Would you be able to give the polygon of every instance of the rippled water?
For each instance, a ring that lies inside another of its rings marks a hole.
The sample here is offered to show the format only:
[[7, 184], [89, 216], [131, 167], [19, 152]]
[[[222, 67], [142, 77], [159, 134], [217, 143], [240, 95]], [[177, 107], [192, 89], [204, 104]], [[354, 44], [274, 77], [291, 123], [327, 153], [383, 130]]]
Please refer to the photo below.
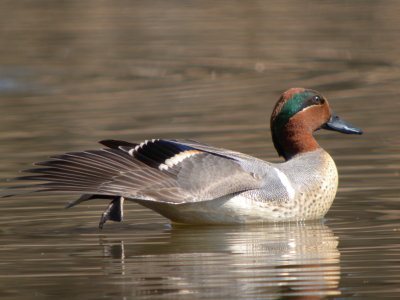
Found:
[[97, 230], [97, 223], [106, 203], [94, 201], [69, 210], [62, 208], [75, 197], [34, 195], [2, 199], [0, 221], [0, 299], [236, 299], [282, 299], [354, 298], [367, 299], [400, 297], [400, 241], [399, 184], [400, 40], [399, 3], [395, 1], [197, 1], [23, 1], [0, 2], [0, 174], [3, 188], [9, 184], [4, 180], [51, 154], [99, 148], [95, 141], [110, 138], [138, 141], [148, 138], [191, 138], [215, 145], [240, 151], [271, 161], [278, 161], [266, 126], [273, 106], [280, 93], [290, 87], [302, 86], [317, 89], [329, 98], [332, 107], [341, 118], [365, 130], [364, 136], [349, 136], [328, 132], [318, 132], [318, 140], [337, 162], [340, 175], [340, 187], [334, 203], [325, 220], [301, 223], [242, 226], [187, 226], [171, 227], [166, 219], [136, 204], [128, 204], [124, 223], [107, 223], [103, 231]]

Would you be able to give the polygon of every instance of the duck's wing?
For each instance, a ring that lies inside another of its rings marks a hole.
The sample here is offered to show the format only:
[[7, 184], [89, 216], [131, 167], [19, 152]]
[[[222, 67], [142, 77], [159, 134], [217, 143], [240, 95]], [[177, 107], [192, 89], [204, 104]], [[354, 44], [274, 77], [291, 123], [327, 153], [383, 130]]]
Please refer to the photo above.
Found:
[[[109, 198], [116, 196], [127, 198], [174, 203], [184, 203], [210, 200], [242, 191], [260, 188], [262, 184], [262, 174], [250, 165], [258, 165], [259, 161], [239, 153], [209, 146], [192, 141], [156, 139], [137, 144], [113, 140], [108, 140], [99, 142], [108, 147], [104, 149], [69, 153], [53, 156], [51, 160], [35, 164], [41, 167], [24, 171], [35, 174], [16, 178], [20, 180], [44, 181], [44, 183], [33, 184], [22, 186], [28, 188], [34, 188], [36, 192], [82, 193], [86, 194], [70, 206], [95, 197]], [[267, 164], [260, 169], [268, 168]]]
[[254, 165], [259, 166], [263, 168], [269, 168], [270, 164], [264, 161], [257, 158], [240, 152], [234, 151], [227, 149], [214, 147], [194, 140], [186, 139], [179, 139], [175, 140], [171, 140], [172, 142], [176, 142], [185, 146], [192, 147], [205, 152], [213, 153], [219, 155], [228, 157], [236, 160], [240, 164], [247, 165]]

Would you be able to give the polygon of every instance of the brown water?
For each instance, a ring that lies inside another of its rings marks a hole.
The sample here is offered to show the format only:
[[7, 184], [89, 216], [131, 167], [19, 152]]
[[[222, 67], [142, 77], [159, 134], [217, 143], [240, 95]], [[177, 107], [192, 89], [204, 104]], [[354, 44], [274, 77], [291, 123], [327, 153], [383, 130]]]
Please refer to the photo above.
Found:
[[20, 1], [0, 2], [0, 178], [7, 178], [52, 154], [98, 148], [97, 140], [110, 138], [138, 141], [148, 138], [190, 138], [247, 153], [267, 160], [278, 161], [266, 127], [272, 107], [280, 93], [288, 88], [302, 86], [319, 90], [327, 96], [336, 113], [349, 122], [364, 129], [365, 136], [350, 136], [320, 131], [318, 140], [337, 162], [340, 175], [340, 187], [334, 203], [325, 220], [305, 223], [250, 226], [193, 226], [171, 227], [166, 219], [136, 204], [128, 204], [124, 223], [107, 223], [103, 231], [97, 230], [97, 223], [106, 203], [93, 201], [70, 210], [63, 210], [63, 206], [76, 197], [37, 195], [2, 199], [0, 219], [0, 299], [315, 299], [327, 297], [337, 299], [357, 298], [368, 299], [400, 297], [400, 153], [400, 87], [400, 1], [390, 1], [44, 1]]

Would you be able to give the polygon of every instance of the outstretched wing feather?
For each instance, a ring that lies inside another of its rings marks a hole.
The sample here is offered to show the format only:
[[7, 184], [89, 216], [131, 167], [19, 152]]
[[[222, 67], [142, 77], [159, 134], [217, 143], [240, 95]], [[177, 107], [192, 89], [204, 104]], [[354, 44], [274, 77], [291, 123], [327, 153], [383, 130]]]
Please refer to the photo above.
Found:
[[41, 167], [25, 170], [36, 175], [23, 176], [16, 179], [23, 180], [45, 181], [42, 183], [23, 186], [53, 192], [93, 194], [95, 196], [122, 196], [126, 198], [179, 203], [210, 200], [240, 191], [257, 188], [260, 186], [260, 179], [244, 169], [238, 159], [230, 157], [221, 149], [211, 147], [191, 141], [185, 142], [161, 140], [154, 140], [139, 144], [113, 140], [106, 140], [101, 143], [112, 148], [97, 150], [91, 150], [80, 152], [72, 152], [61, 155], [52, 156], [53, 160], [37, 163]]

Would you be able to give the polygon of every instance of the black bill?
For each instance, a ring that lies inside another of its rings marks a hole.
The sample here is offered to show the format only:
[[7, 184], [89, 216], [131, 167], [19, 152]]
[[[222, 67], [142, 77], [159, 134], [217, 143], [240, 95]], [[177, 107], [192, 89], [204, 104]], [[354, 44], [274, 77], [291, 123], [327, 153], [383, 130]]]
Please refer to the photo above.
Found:
[[323, 129], [331, 130], [340, 132], [348, 134], [362, 134], [363, 132], [361, 129], [347, 123], [342, 120], [336, 115], [332, 115], [329, 121], [322, 126]]

